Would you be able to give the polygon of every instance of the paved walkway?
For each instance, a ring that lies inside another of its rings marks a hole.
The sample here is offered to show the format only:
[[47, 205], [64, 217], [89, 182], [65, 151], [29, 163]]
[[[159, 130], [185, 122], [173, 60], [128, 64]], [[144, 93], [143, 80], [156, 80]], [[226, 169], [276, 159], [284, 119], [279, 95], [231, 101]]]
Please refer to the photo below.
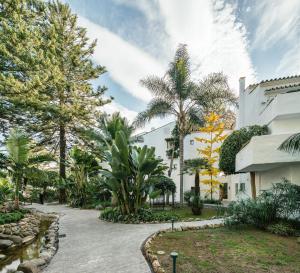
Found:
[[[60, 223], [60, 234], [66, 234], [66, 237], [60, 239], [58, 251], [48, 266], [44, 271], [46, 273], [141, 273], [150, 273], [150, 269], [141, 252], [140, 248], [144, 240], [150, 235], [160, 229], [165, 228], [169, 228], [172, 224], [138, 224], [140, 225], [108, 223], [103, 221], [98, 218], [100, 212], [93, 210], [85, 210], [75, 209], [59, 205], [33, 205], [35, 208], [45, 212], [55, 212], [61, 214]], [[204, 225], [210, 223], [218, 223], [220, 219], [197, 222], [185, 223], [176, 223], [176, 226], [180, 226]]]

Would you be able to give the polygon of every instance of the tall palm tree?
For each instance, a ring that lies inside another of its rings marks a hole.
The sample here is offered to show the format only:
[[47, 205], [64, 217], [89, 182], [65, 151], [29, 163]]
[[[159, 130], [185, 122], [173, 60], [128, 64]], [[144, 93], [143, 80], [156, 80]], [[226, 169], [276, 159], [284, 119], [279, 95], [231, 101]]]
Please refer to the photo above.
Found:
[[300, 152], [300, 133], [297, 133], [291, 136], [287, 139], [279, 146], [279, 150], [281, 150], [292, 153], [299, 152]]
[[169, 115], [173, 115], [176, 119], [179, 131], [180, 171], [180, 203], [183, 204], [183, 188], [184, 142], [184, 135], [189, 132], [192, 124], [199, 123], [201, 124], [203, 115], [209, 111], [213, 111], [216, 106], [219, 108], [223, 107], [228, 103], [236, 103], [236, 98], [229, 88], [226, 77], [221, 73], [214, 73], [209, 75], [198, 83], [193, 82], [191, 78], [191, 72], [189, 56], [187, 50], [186, 45], [179, 45], [175, 55], [174, 59], [170, 64], [168, 69], [164, 77], [150, 76], [140, 81], [147, 89], [152, 93], [154, 97], [149, 103], [146, 110], [138, 114], [134, 123], [135, 127], [143, 126], [147, 122], [154, 118], [159, 117], [163, 118]]

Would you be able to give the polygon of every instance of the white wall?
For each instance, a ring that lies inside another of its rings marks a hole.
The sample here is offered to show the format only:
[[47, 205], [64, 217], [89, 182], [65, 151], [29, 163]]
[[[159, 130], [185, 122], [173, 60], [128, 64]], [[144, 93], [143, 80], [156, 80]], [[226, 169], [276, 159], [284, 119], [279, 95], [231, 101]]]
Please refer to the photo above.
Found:
[[[256, 185], [256, 189], [258, 194], [263, 190], [270, 189], [273, 183], [280, 182], [283, 176], [293, 183], [300, 184], [300, 154], [296, 154], [292, 155], [278, 150], [279, 146], [289, 135], [300, 132], [300, 92], [292, 92], [288, 93], [289, 89], [295, 90], [295, 87], [285, 87], [300, 82], [300, 77], [287, 79], [277, 81], [268, 81], [255, 85], [249, 87], [245, 90], [240, 90], [240, 96], [238, 120], [239, 120], [237, 129], [247, 126], [254, 125], [267, 125], [269, 130], [269, 135], [254, 137], [238, 154], [236, 158], [236, 171], [255, 171]], [[244, 195], [238, 197], [244, 197], [251, 196], [250, 178], [249, 173], [240, 174], [231, 177], [231, 198], [236, 199], [234, 190], [235, 184], [245, 180], [246, 183], [246, 190]], [[265, 90], [276, 87], [280, 87], [279, 89], [268, 91]], [[243, 83], [239, 85], [243, 88]]]
[[[155, 152], [157, 156], [161, 157], [169, 167], [170, 161], [166, 155], [167, 145], [166, 138], [171, 138], [171, 133], [175, 125], [175, 122], [172, 122], [142, 135], [144, 141], [135, 145], [142, 146], [146, 145], [150, 147], [155, 147]], [[191, 159], [200, 157], [199, 152], [196, 150], [199, 148], [203, 148], [205, 145], [195, 140], [195, 137], [204, 137], [206, 134], [197, 132], [186, 136], [184, 140], [184, 159]], [[176, 185], [177, 191], [175, 197], [175, 201], [179, 202], [180, 177], [179, 176], [179, 159], [174, 159], [174, 166], [175, 168], [172, 172], [171, 178], [172, 178]], [[194, 185], [194, 175], [184, 174], [184, 191], [190, 190]], [[208, 187], [202, 184], [200, 184], [202, 198], [207, 194]], [[228, 182], [228, 177], [222, 176], [217, 178], [223, 183]], [[214, 198], [219, 199], [219, 193], [215, 193]], [[200, 176], [200, 181], [208, 177]], [[221, 145], [221, 142], [215, 146], [215, 148]], [[227, 131], [224, 133], [228, 134], [232, 131]], [[218, 162], [216, 162], [216, 167], [218, 166]]]

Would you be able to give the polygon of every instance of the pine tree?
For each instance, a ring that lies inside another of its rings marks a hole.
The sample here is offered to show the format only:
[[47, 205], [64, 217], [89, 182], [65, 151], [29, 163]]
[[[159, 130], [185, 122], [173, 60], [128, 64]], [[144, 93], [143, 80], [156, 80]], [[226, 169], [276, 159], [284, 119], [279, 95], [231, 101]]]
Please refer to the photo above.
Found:
[[0, 127], [4, 133], [9, 132], [8, 127], [15, 127], [19, 124], [24, 124], [30, 114], [27, 107], [30, 104], [35, 104], [36, 93], [41, 89], [48, 80], [47, 60], [43, 53], [43, 44], [42, 40], [43, 30], [40, 25], [43, 17], [45, 6], [44, 2], [39, 0], [0, 0]]
[[206, 159], [209, 164], [207, 168], [201, 171], [201, 175], [210, 177], [206, 179], [202, 179], [202, 183], [208, 186], [208, 190], [212, 201], [213, 193], [217, 192], [222, 184], [217, 178], [221, 171], [216, 167], [216, 163], [219, 159], [220, 147], [216, 147], [217, 143], [223, 142], [227, 135], [224, 134], [224, 123], [220, 120], [220, 116], [213, 112], [205, 116], [205, 126], [200, 128], [199, 131], [207, 135], [204, 137], [198, 137], [194, 139], [200, 142], [206, 144], [206, 147], [202, 149], [201, 148], [197, 149], [202, 158]]
[[[71, 143], [80, 141], [80, 129], [93, 126], [98, 115], [100, 115], [99, 108], [108, 102], [108, 100], [104, 100], [102, 96], [106, 89], [100, 86], [97, 90], [93, 90], [91, 80], [95, 79], [105, 72], [104, 66], [95, 66], [91, 60], [96, 45], [96, 41], [90, 43], [86, 33], [86, 29], [77, 26], [77, 16], [72, 14], [68, 5], [56, 1], [48, 4], [45, 16], [46, 18], [44, 25], [44, 41], [46, 48], [47, 57], [50, 59], [51, 67], [49, 79], [46, 88], [37, 94], [41, 103], [35, 109], [35, 117], [32, 121], [30, 129], [35, 132], [40, 144], [45, 145], [55, 151], [58, 149], [59, 159], [59, 173], [61, 184], [63, 185], [66, 178], [66, 160], [67, 150]], [[66, 202], [66, 195], [65, 188], [62, 186], [60, 191], [60, 203]]]

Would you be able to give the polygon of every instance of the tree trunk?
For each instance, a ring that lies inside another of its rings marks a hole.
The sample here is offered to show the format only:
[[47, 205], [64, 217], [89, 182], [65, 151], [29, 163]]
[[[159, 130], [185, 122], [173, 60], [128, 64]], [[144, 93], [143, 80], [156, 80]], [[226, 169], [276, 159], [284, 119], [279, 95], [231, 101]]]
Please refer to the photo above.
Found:
[[250, 172], [251, 185], [252, 197], [254, 199], [256, 199], [256, 189], [255, 176], [255, 172]]
[[[60, 137], [59, 141], [60, 151], [59, 173], [60, 178], [61, 182], [65, 182], [66, 178], [66, 136], [65, 127], [63, 123], [61, 123], [60, 126]], [[62, 203], [66, 203], [66, 191], [65, 187], [61, 187], [63, 188], [60, 188], [59, 199], [59, 203], [64, 204]]]
[[199, 171], [196, 171], [195, 176], [195, 196], [199, 196], [200, 194], [200, 180]]
[[183, 176], [184, 158], [184, 135], [181, 131], [179, 136], [180, 152], [180, 160], [179, 164], [180, 178], [180, 204], [183, 205]]
[[14, 203], [15, 209], [17, 209], [18, 211], [19, 207], [19, 192], [20, 184], [21, 178], [20, 180], [19, 174], [16, 178], [15, 185], [15, 198]]
[[174, 157], [174, 148], [173, 146], [171, 160], [170, 159], [170, 164], [168, 172], [168, 176], [171, 177], [173, 167]]

